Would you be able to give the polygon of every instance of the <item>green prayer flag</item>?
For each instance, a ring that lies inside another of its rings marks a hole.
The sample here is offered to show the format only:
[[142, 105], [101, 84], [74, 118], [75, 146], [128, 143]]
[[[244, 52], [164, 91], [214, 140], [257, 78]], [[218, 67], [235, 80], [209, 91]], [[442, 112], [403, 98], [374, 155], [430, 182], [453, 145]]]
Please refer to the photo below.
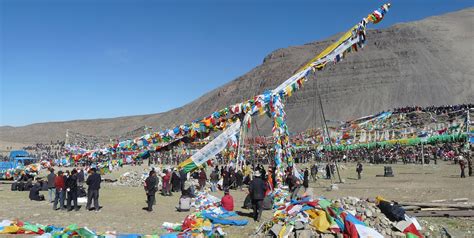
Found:
[[66, 231], [76, 231], [78, 228], [77, 224], [72, 224], [68, 226], [67, 226], [65, 230]]

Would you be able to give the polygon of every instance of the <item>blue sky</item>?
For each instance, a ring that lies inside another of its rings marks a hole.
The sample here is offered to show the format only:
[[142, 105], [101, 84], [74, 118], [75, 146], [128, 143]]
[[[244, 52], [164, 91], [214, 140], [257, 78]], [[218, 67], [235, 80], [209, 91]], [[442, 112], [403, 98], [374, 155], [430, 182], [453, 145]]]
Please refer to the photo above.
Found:
[[[95, 1], [91, 0], [0, 0], [0, 125], [18, 126], [41, 122], [115, 117], [163, 112], [188, 103], [205, 93], [234, 79], [260, 64], [268, 53], [276, 49], [323, 39], [336, 33], [344, 31], [381, 5], [383, 1], [360, 1], [246, 0], [192, 0], [187, 1], [175, 0], [164, 1], [118, 0]], [[399, 22], [411, 21], [473, 6], [473, 2], [452, 0], [400, 1], [394, 0], [388, 16], [376, 28], [384, 28]]]

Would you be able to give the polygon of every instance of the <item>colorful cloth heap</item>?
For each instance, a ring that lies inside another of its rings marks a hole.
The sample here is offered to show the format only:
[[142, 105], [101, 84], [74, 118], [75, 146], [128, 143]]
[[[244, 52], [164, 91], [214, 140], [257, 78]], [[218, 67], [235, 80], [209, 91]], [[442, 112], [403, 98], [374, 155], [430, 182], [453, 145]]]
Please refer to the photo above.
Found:
[[0, 179], [5, 180], [10, 180], [14, 179], [14, 177], [16, 173], [16, 169], [3, 169], [5, 170], [0, 170]]
[[189, 237], [201, 234], [207, 237], [218, 237], [226, 235], [222, 228], [227, 225], [244, 226], [249, 222], [247, 220], [233, 219], [228, 219], [238, 215], [234, 212], [230, 212], [220, 207], [219, 199], [205, 192], [200, 192], [193, 201], [193, 206], [197, 210], [186, 217], [182, 223], [174, 223], [164, 222], [162, 227], [171, 233], [161, 237]]
[[8, 169], [4, 169], [0, 170], [0, 179], [7, 180], [11, 180], [16, 178], [17, 177], [23, 175], [21, 174], [26, 174], [30, 176], [35, 177], [39, 173], [41, 166], [39, 163], [37, 164], [32, 164], [25, 166], [19, 166], [16, 168]]
[[[346, 210], [344, 208], [347, 204], [343, 205], [341, 201], [333, 201], [321, 197], [313, 199], [307, 196], [297, 200], [288, 200], [288, 193], [284, 190], [276, 189], [274, 195], [274, 209], [273, 218], [263, 226], [258, 228], [263, 228], [265, 232], [270, 231], [277, 237], [285, 237], [296, 230], [309, 229], [316, 233], [326, 233], [341, 234], [345, 237], [356, 238], [362, 237], [381, 238], [385, 237], [380, 232], [368, 226], [364, 221], [365, 218], [364, 211]], [[415, 218], [406, 217], [406, 222], [403, 223], [403, 227], [400, 227], [399, 223], [393, 223], [392, 227], [394, 232], [398, 229], [409, 237], [421, 237], [419, 230], [421, 228]]]
[[3, 220], [0, 224], [0, 234], [30, 234], [41, 235], [38, 237], [78, 237], [76, 236], [85, 237], [91, 237], [98, 236], [97, 234], [86, 227], [80, 228], [75, 224], [70, 225], [64, 228], [60, 227], [56, 227], [51, 225], [45, 226], [46, 225], [34, 224], [20, 221], [16, 220], [15, 221], [7, 220]]

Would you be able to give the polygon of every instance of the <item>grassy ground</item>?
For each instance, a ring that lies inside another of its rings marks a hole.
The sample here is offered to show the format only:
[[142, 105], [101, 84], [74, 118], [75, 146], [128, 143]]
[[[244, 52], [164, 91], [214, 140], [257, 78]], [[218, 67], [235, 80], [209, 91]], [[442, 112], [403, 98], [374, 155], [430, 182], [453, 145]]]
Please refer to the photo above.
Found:
[[[0, 185], [0, 219], [18, 219], [35, 223], [46, 224], [53, 224], [59, 226], [66, 226], [72, 223], [76, 223], [80, 226], [85, 226], [98, 232], [115, 231], [122, 233], [140, 233], [148, 234], [165, 232], [160, 228], [163, 222], [181, 222], [188, 213], [177, 213], [174, 208], [179, 198], [179, 194], [169, 197], [157, 196], [157, 204], [151, 214], [140, 209], [145, 206], [145, 194], [142, 187], [125, 187], [104, 183], [100, 192], [100, 203], [103, 208], [99, 213], [86, 211], [82, 209], [78, 212], [53, 211], [51, 203], [29, 201], [27, 192], [10, 192], [10, 185], [4, 184]], [[340, 166], [341, 176], [345, 183], [339, 185], [339, 190], [329, 191], [325, 189], [331, 184], [330, 180], [321, 179], [310, 184], [316, 195], [331, 198], [337, 198], [345, 196], [353, 196], [363, 198], [373, 198], [379, 194], [390, 200], [425, 202], [440, 199], [469, 198], [470, 203], [474, 201], [473, 183], [474, 177], [463, 179], [459, 178], [459, 166], [443, 163], [436, 165], [392, 165], [395, 174], [393, 178], [375, 177], [379, 174], [383, 174], [383, 165], [365, 165], [362, 180], [356, 180], [355, 164], [344, 164]], [[474, 219], [436, 218], [424, 219], [438, 226], [445, 226], [459, 237], [469, 237], [474, 231]], [[244, 227], [229, 227], [224, 230], [234, 237], [245, 237], [252, 233], [258, 225], [249, 219], [249, 224]], [[240, 208], [246, 195], [244, 191], [230, 190], [235, 202], [236, 210], [246, 213], [251, 212]], [[104, 177], [115, 178], [126, 171], [135, 170], [141, 171], [147, 167], [131, 167], [127, 166]], [[263, 220], [270, 219], [271, 211], [264, 211]], [[216, 192], [215, 196], [221, 197], [223, 192]], [[42, 192], [46, 198], [48, 193]]]

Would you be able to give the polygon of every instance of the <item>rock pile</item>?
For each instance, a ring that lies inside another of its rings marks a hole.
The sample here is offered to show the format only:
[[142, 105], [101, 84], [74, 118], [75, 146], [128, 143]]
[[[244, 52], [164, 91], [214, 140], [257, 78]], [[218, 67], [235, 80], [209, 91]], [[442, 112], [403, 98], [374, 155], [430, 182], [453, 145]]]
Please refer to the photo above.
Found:
[[136, 187], [143, 186], [144, 184], [145, 179], [147, 178], [147, 172], [141, 173], [134, 171], [130, 171], [132, 172], [127, 172], [121, 175], [117, 182], [114, 183], [114, 185], [125, 186]]
[[273, 219], [259, 226], [252, 237], [280, 236], [287, 237], [323, 237], [327, 238], [332, 237], [354, 236], [365, 237], [406, 237], [409, 232], [413, 234], [421, 234], [422, 228], [416, 219], [408, 217], [398, 222], [393, 222], [389, 220], [375, 204], [374, 202], [353, 197], [345, 197], [335, 200], [331, 200], [320, 197], [314, 199], [309, 193], [297, 200], [289, 200], [284, 196], [278, 196], [275, 200]]
[[340, 203], [345, 210], [361, 218], [364, 223], [373, 228], [385, 236], [394, 237], [405, 237], [405, 234], [395, 229], [391, 229], [397, 224], [388, 219], [380, 210], [375, 204], [366, 200], [361, 199], [354, 197], [345, 197], [334, 201], [335, 204]]

